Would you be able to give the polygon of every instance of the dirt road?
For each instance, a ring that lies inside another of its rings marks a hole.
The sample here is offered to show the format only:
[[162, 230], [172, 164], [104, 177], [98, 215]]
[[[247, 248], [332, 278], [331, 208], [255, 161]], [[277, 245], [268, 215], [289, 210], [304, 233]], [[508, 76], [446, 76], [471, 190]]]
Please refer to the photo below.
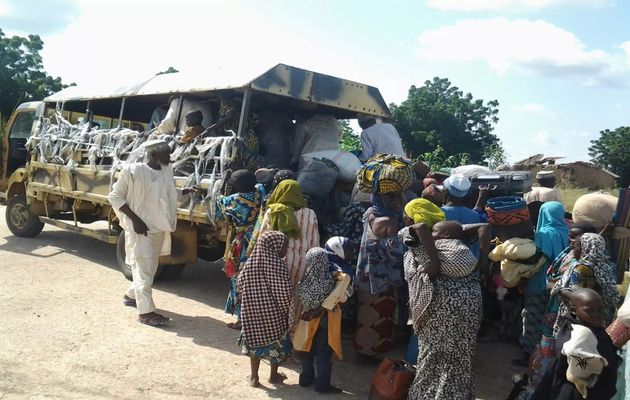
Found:
[[[121, 298], [128, 283], [117, 269], [113, 247], [89, 238], [48, 227], [35, 239], [23, 239], [12, 236], [4, 224], [4, 207], [0, 207], [0, 393], [0, 399], [266, 399], [320, 399], [312, 390], [302, 389], [297, 384], [299, 367], [289, 362], [283, 367], [289, 378], [285, 385], [274, 386], [263, 381], [264, 388], [251, 389], [244, 380], [249, 370], [249, 360], [240, 354], [236, 344], [236, 332], [224, 327], [232, 318], [222, 312], [228, 284], [218, 266], [203, 262], [189, 266], [179, 280], [155, 284], [154, 298], [157, 305], [173, 322], [164, 330], [137, 324], [135, 310], [122, 305]], [[480, 343], [476, 364], [477, 397], [484, 399], [503, 399], [509, 391], [511, 374], [515, 371], [508, 363], [516, 348], [502, 343]], [[350, 341], [344, 341], [346, 360], [334, 364], [333, 383], [345, 389], [346, 393], [333, 398], [366, 399], [373, 367], [354, 364]], [[261, 377], [268, 373], [268, 366], [262, 365]]]

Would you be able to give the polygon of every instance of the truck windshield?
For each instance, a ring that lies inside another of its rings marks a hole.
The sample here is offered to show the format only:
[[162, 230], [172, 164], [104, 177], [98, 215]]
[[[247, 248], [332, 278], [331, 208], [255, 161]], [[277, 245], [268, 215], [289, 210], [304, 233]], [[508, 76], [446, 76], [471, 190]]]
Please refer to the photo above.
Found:
[[35, 111], [28, 111], [26, 112], [22, 112], [17, 115], [15, 122], [11, 130], [9, 138], [12, 139], [26, 139], [30, 136], [32, 127], [35, 117]]

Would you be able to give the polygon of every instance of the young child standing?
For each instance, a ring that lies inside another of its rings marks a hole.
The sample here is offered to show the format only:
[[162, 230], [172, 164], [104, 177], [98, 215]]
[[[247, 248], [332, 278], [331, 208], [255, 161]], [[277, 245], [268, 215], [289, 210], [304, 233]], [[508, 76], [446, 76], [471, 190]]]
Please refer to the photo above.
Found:
[[[334, 237], [327, 242], [327, 250], [320, 248], [311, 248], [306, 255], [306, 271], [299, 284], [297, 294], [304, 310], [293, 339], [295, 349], [303, 352], [302, 372], [299, 379], [300, 386], [307, 387], [315, 382], [315, 391], [322, 394], [330, 394], [341, 393], [341, 389], [330, 384], [332, 370], [331, 359], [334, 354], [338, 359], [342, 359], [341, 342], [341, 311], [339, 304], [345, 302], [349, 294], [347, 290], [351, 280], [349, 275], [343, 272], [343, 265], [353, 257], [352, 245], [346, 238]], [[315, 359], [317, 370], [314, 368]]]
[[241, 312], [242, 330], [238, 341], [243, 353], [251, 358], [251, 375], [248, 381], [253, 388], [259, 386], [259, 377], [258, 372], [261, 358], [270, 360], [271, 366], [269, 383], [279, 383], [285, 380], [286, 376], [278, 371], [279, 364], [290, 356], [292, 348], [288, 333], [288, 324], [289, 310], [292, 294], [292, 287], [287, 267], [283, 259], [287, 252], [288, 246], [288, 239], [283, 233], [275, 231], [265, 231], [259, 238], [253, 252], [243, 267], [238, 279], [238, 292], [241, 298]]
[[595, 290], [582, 288], [573, 290], [563, 289], [559, 294], [565, 299], [569, 301], [571, 314], [562, 323], [556, 337], [556, 357], [547, 373], [543, 377], [530, 400], [576, 400], [580, 399], [595, 400], [602, 400], [611, 399], [616, 392], [617, 370], [621, 359], [616, 354], [616, 349], [603, 326], [603, 302], [601, 297]]

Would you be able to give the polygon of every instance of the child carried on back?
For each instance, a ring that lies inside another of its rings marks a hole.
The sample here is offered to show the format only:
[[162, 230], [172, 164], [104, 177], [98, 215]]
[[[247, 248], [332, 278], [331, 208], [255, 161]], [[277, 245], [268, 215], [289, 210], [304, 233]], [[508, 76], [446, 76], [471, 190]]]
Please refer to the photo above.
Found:
[[[434, 224], [431, 231], [431, 235], [440, 263], [440, 274], [450, 278], [461, 278], [469, 275], [477, 268], [478, 260], [464, 242], [465, 233], [462, 224], [456, 221], [442, 221]], [[419, 321], [429, 305], [433, 296], [433, 286], [429, 269], [432, 264], [430, 255], [425, 245], [419, 245], [422, 234], [418, 229], [429, 229], [426, 225], [415, 225], [403, 229], [398, 233], [409, 250], [405, 255], [405, 276], [408, 282], [414, 282], [410, 287], [410, 296], [424, 299], [416, 304], [424, 304], [425, 305], [414, 314], [414, 325]]]

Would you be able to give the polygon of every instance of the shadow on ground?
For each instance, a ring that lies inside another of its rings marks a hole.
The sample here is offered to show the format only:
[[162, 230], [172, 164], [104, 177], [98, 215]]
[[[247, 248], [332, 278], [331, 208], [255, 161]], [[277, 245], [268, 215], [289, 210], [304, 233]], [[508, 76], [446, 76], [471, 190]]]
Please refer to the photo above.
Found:
[[[39, 236], [31, 239], [17, 237], [9, 235], [1, 238], [4, 243], [0, 244], [0, 251], [37, 257], [43, 260], [63, 253], [67, 253], [93, 263], [95, 268], [106, 268], [118, 270], [114, 246], [70, 232], [47, 227]], [[522, 371], [510, 365], [510, 360], [518, 354], [518, 349], [514, 344], [500, 342], [491, 334], [479, 341], [475, 362], [475, 381], [477, 397], [483, 399], [504, 399], [511, 388], [510, 376], [514, 373]], [[188, 266], [177, 280], [157, 282], [154, 286], [156, 290], [170, 293], [200, 303], [216, 310], [223, 310], [229, 286], [229, 281], [220, 269], [221, 262], [210, 263], [202, 260]], [[164, 314], [172, 318], [174, 323], [163, 329], [181, 337], [190, 338], [196, 345], [216, 348], [236, 354], [241, 354], [236, 344], [238, 332], [228, 329], [224, 321], [205, 315], [189, 315], [165, 310]], [[348, 391], [358, 398], [366, 398], [375, 366], [356, 363], [351, 339], [343, 339], [345, 360], [333, 363], [333, 383]], [[283, 385], [273, 386], [267, 383], [264, 377], [268, 374], [268, 367], [261, 366], [261, 382], [267, 389], [269, 398], [300, 398], [306, 390], [296, 385]], [[404, 344], [400, 344], [387, 356], [400, 358], [404, 350]], [[283, 367], [299, 372], [301, 367], [289, 360]], [[234, 371], [245, 379], [249, 371]], [[331, 397], [344, 398], [348, 394]], [[121, 274], [120, 279], [125, 280]]]

